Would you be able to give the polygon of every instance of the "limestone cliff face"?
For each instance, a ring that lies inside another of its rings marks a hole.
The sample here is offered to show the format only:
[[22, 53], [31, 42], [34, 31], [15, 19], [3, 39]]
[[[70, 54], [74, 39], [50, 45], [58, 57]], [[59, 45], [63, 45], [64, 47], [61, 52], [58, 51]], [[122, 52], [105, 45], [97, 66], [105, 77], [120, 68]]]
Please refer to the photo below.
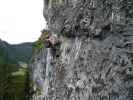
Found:
[[62, 41], [60, 45], [50, 48], [43, 48], [40, 53], [36, 55], [35, 59], [32, 65], [33, 71], [33, 81], [37, 84], [33, 85], [35, 90], [39, 89], [39, 93], [35, 93], [32, 100], [133, 100], [133, 5], [133, 0], [54, 0], [44, 0], [44, 16], [48, 23], [48, 28], [51, 34], [58, 34], [58, 36]]

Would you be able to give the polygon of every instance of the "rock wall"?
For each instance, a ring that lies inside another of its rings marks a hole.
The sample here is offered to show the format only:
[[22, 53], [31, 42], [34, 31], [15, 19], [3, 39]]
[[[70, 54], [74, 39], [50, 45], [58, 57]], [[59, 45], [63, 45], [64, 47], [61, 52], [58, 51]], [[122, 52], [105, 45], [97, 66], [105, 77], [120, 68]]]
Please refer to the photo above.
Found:
[[51, 34], [57, 34], [62, 41], [60, 45], [50, 48], [43, 48], [39, 54], [35, 58], [35, 60], [32, 65], [33, 71], [33, 80], [36, 84], [34, 86], [35, 90], [39, 89], [40, 93], [35, 93], [32, 100], [133, 100], [133, 5], [133, 0], [54, 0], [44, 0], [44, 16], [48, 23], [48, 28]]

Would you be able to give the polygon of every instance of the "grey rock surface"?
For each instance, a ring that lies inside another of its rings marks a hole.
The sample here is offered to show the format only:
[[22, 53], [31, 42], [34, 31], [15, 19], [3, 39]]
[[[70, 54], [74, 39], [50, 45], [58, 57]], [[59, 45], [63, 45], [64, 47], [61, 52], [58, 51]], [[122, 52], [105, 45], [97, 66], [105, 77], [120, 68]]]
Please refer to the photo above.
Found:
[[33, 95], [33, 100], [133, 100], [133, 5], [133, 0], [55, 0], [55, 2], [52, 0], [44, 0], [44, 16], [48, 23], [48, 27], [51, 33], [56, 34], [62, 38], [62, 42], [59, 47], [51, 48], [43, 48], [40, 53], [36, 55], [35, 60], [32, 65], [33, 71], [33, 80], [36, 84], [34, 86], [36, 91], [38, 87], [41, 93]]

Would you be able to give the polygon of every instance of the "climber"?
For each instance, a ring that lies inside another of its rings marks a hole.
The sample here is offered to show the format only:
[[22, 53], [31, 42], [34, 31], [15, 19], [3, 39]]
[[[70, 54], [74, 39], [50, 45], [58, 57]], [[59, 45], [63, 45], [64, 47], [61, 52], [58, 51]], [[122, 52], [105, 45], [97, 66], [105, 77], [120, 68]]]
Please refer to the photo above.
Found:
[[49, 36], [46, 40], [46, 47], [48, 48], [52, 48], [52, 53], [54, 57], [59, 57], [59, 53], [60, 49], [59, 51], [61, 40], [56, 34], [53, 34]]
[[51, 45], [55, 45], [60, 43], [61, 42], [57, 35], [55, 34], [53, 34], [47, 38], [46, 41], [51, 43]]
[[47, 48], [52, 47], [54, 47], [61, 43], [61, 39], [58, 38], [60, 37], [56, 35], [58, 34], [50, 34], [52, 33], [48, 30], [45, 30], [45, 29], [41, 31], [42, 33], [40, 40], [44, 41], [44, 43]]

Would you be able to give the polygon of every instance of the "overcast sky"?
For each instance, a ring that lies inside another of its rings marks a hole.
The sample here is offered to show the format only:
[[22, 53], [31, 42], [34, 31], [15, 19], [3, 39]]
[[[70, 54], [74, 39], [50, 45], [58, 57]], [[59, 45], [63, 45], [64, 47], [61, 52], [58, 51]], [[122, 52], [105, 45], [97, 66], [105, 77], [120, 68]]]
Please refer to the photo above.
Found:
[[16, 44], [24, 42], [31, 42], [37, 40], [41, 33], [39, 32], [45, 27], [46, 23], [43, 17], [43, 0], [0, 0], [0, 37], [1, 39], [6, 41], [12, 44]]

